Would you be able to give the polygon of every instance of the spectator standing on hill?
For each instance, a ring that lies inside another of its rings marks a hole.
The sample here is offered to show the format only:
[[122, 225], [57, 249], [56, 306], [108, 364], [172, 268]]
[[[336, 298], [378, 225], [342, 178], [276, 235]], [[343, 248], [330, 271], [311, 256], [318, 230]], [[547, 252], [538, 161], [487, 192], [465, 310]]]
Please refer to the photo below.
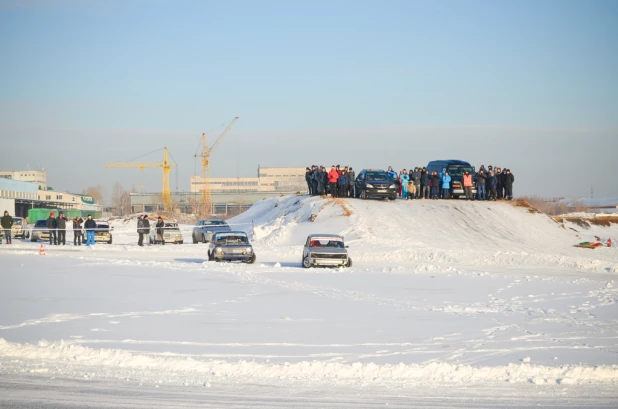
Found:
[[89, 214], [85, 223], [84, 226], [86, 234], [86, 246], [95, 245], [95, 231], [97, 227], [96, 222], [92, 219], [92, 215]]
[[137, 232], [139, 236], [138, 240], [138, 244], [139, 246], [143, 246], [144, 226], [144, 216], [143, 214], [139, 216], [137, 224]]
[[308, 167], [306, 167], [305, 178], [308, 188], [308, 193], [309, 195], [313, 195], [313, 189], [312, 174], [312, 170]]
[[479, 170], [476, 175], [477, 179], [477, 192], [478, 200], [486, 200], [486, 176], [483, 170], [484, 169], [479, 169]]
[[328, 174], [328, 179], [330, 187], [330, 193], [332, 198], [338, 197], [337, 196], [337, 183], [339, 176], [339, 174], [336, 169], [334, 165], [331, 168], [331, 170]]
[[354, 172], [352, 167], [349, 168], [348, 177], [348, 181], [349, 197], [355, 197], [355, 172]]
[[440, 197], [440, 182], [441, 178], [439, 174], [438, 174], [435, 170], [432, 175], [431, 181], [432, 189], [432, 199], [437, 201]]
[[421, 192], [420, 197], [423, 199], [429, 199], [430, 193], [430, 176], [428, 171], [424, 168], [423, 167], [421, 178]]
[[450, 188], [450, 183], [452, 179], [450, 175], [449, 176], [448, 171], [445, 170], [445, 171], [442, 177], [442, 197], [443, 199], [447, 199], [449, 198]]
[[504, 181], [505, 191], [505, 199], [508, 200], [512, 200], [513, 196], [513, 190], [514, 176], [510, 171], [510, 169], [505, 169]]
[[391, 179], [392, 180], [397, 178], [397, 174], [392, 168], [392, 166], [388, 166], [387, 174], [388, 174], [389, 179]]
[[473, 180], [472, 176], [469, 171], [466, 171], [462, 177], [463, 181], [463, 186], [466, 199], [467, 200], [473, 200], [472, 190]]
[[502, 191], [503, 187], [502, 180], [503, 176], [502, 173], [501, 168], [497, 167], [495, 171], [495, 175], [497, 183], [496, 189], [497, 191], [497, 199], [502, 199], [503, 197], [503, 193]]
[[348, 182], [348, 178], [347, 173], [344, 169], [339, 177], [337, 181], [339, 190], [338, 195], [338, 197], [347, 197]]
[[413, 198], [417, 199], [421, 197], [421, 182], [422, 174], [421, 169], [417, 167], [418, 168], [414, 168], [414, 170], [412, 173], [412, 177], [411, 179], [413, 183], [415, 192]]
[[322, 178], [322, 182], [324, 187], [324, 193], [322, 194], [326, 195], [329, 193], [330, 193], [328, 177], [328, 172], [324, 166], [322, 166], [322, 170], [321, 174]]
[[408, 197], [408, 188], [409, 178], [408, 174], [404, 168], [400, 173], [399, 177], [402, 194], [401, 195], [402, 199], [407, 199]]
[[416, 194], [417, 190], [416, 191], [416, 186], [414, 183], [414, 172], [411, 168], [408, 174], [409, 181], [408, 184], [408, 194], [407, 199], [412, 200], [416, 198]]
[[57, 221], [55, 217], [53, 212], [51, 212], [46, 222], [46, 226], [48, 229], [50, 245], [56, 245], [58, 244], [57, 239]]
[[82, 217], [76, 217], [73, 221], [74, 244], [76, 247], [77, 245], [81, 246], [82, 242], [82, 227], [83, 219], [80, 218]]
[[[12, 244], [12, 227], [14, 223], [14, 221], [7, 210], [5, 210], [3, 216], [0, 221], [0, 225], [4, 231], [4, 236], [6, 240], [6, 244]], [[0, 239], [0, 245], [1, 243], [1, 237]]]
[[489, 171], [489, 175], [487, 179], [488, 200], [491, 200], [496, 201], [497, 199], [497, 179], [493, 171]]

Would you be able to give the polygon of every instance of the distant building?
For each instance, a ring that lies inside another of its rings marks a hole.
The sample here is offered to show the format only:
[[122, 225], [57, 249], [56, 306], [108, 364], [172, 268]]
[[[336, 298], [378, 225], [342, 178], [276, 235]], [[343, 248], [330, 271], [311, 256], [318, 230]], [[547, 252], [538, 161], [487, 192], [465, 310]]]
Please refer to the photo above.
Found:
[[7, 171], [0, 171], [0, 178], [10, 179], [12, 180], [24, 182], [29, 182], [37, 184], [39, 189], [43, 190], [47, 190], [47, 180], [46, 169], [40, 170], [29, 170]]
[[[258, 178], [210, 178], [210, 189], [212, 193], [236, 193], [259, 192], [282, 192], [305, 191], [307, 188], [305, 180], [305, 168], [301, 167], [297, 168], [281, 167], [266, 167], [262, 168], [258, 168]], [[191, 176], [191, 193], [198, 193], [202, 191], [203, 185], [201, 176]]]

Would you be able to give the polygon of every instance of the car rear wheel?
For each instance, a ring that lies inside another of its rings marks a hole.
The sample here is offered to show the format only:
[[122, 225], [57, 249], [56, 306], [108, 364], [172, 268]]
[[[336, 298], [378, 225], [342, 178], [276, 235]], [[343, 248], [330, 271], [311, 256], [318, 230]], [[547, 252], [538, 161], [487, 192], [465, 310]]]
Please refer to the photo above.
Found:
[[208, 243], [207, 239], [206, 241], [206, 236], [204, 235], [202, 235], [202, 242], [204, 243]]
[[302, 261], [302, 264], [304, 268], [310, 268], [312, 266], [311, 261], [309, 258], [310, 257], [304, 257]]
[[198, 242], [196, 239], [194, 234], [192, 234], [192, 238], [193, 244], [197, 244]]

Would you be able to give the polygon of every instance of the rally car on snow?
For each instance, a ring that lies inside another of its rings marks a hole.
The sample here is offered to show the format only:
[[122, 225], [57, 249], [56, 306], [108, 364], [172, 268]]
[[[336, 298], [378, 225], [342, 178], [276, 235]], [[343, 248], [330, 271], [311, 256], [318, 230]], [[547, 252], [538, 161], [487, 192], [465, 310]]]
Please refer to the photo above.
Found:
[[331, 234], [313, 234], [308, 236], [303, 251], [302, 262], [303, 268], [309, 268], [313, 266], [352, 267], [352, 260], [349, 256], [342, 236]]
[[228, 232], [224, 232], [214, 233], [209, 245], [208, 258], [211, 261], [241, 261], [245, 263], [251, 264], [256, 261], [256, 256], [245, 232], [237, 231], [230, 231]]

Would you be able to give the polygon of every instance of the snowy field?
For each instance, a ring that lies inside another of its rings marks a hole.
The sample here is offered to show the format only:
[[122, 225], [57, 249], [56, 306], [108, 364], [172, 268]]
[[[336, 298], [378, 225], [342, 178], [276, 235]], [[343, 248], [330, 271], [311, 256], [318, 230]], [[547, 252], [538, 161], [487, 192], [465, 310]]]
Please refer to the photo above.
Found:
[[[571, 247], [594, 236], [618, 238], [617, 226], [584, 231], [576, 225], [562, 227], [544, 215], [508, 203], [330, 200], [300, 196], [264, 200], [230, 222], [251, 235], [258, 260], [254, 265], [208, 262], [204, 244], [137, 247], [136, 222], [114, 222], [114, 245], [98, 244], [94, 247], [45, 246], [47, 257], [38, 256], [40, 243], [14, 240], [14, 246], [0, 245], [0, 407], [31, 408], [278, 407], [429, 407], [433, 408], [618, 407], [618, 249], [605, 247], [593, 250]], [[354, 265], [346, 269], [301, 268], [302, 245], [310, 232], [344, 234]], [[190, 226], [182, 226], [186, 244], [191, 242]], [[307, 221], [313, 213], [318, 215], [314, 223]]]

